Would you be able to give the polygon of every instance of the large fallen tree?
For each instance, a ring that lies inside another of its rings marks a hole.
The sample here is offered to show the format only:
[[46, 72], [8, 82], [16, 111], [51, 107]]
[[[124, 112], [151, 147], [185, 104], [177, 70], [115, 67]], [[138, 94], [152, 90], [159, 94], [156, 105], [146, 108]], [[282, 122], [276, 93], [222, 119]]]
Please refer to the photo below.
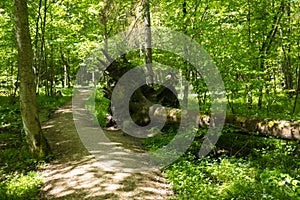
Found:
[[[154, 116], [156, 120], [166, 120], [166, 123], [179, 124], [182, 117], [189, 117], [189, 112], [182, 114], [175, 90], [169, 89], [163, 86], [150, 86], [145, 84], [137, 89], [130, 97], [129, 108], [130, 116], [135, 123], [142, 126], [149, 124], [151, 119], [149, 115]], [[227, 115], [226, 118], [225, 123], [236, 126], [238, 128], [244, 133], [255, 133], [259, 136], [270, 136], [282, 139], [300, 141], [300, 121], [277, 120], [254, 117], [246, 117], [234, 115]], [[108, 61], [99, 60], [105, 67], [104, 75], [106, 83], [106, 85], [103, 89], [106, 98], [110, 100], [112, 99], [113, 90], [114, 90], [121, 77], [134, 67], [127, 60], [125, 56], [122, 56], [117, 59], [113, 59], [103, 50], [105, 56]], [[199, 116], [194, 119], [198, 123], [199, 127], [205, 126], [209, 126], [211, 120], [209, 115], [198, 114], [192, 116]], [[125, 113], [128, 107], [124, 106], [119, 106], [118, 109], [119, 109], [118, 113]], [[125, 97], [121, 90], [120, 93], [115, 95], [121, 102]], [[136, 80], [127, 79], [126, 85], [129, 86], [134, 85]], [[157, 106], [153, 106], [160, 103], [163, 107]], [[141, 79], [145, 79], [145, 77], [140, 77]], [[110, 121], [109, 125], [113, 125]]]
[[[270, 119], [255, 117], [247, 117], [235, 115], [227, 115], [225, 122], [227, 124], [234, 125], [235, 127], [240, 129], [242, 133], [254, 133], [255, 135], [267, 137], [271, 136], [282, 139], [300, 141], [300, 121], [296, 121], [278, 120]], [[169, 108], [165, 109], [159, 108], [152, 111], [155, 117], [163, 119], [166, 117], [167, 119], [167, 123], [179, 123], [182, 117], [180, 109]], [[196, 120], [200, 128], [201, 127], [208, 127], [210, 123], [211, 117], [208, 115], [199, 114], [197, 119], [190, 119], [192, 120]], [[188, 113], [184, 115], [189, 115]]]
[[233, 115], [228, 115], [226, 118], [226, 123], [232, 124], [238, 127], [247, 132], [254, 132], [261, 136], [271, 136], [283, 139], [291, 140], [295, 140], [299, 141], [300, 139], [300, 122], [298, 121], [277, 120], [271, 119], [267, 119], [255, 117], [245, 117]]
[[[156, 104], [175, 108], [179, 108], [179, 103], [175, 89], [170, 85], [167, 87], [160, 85], [155, 84], [151, 85], [146, 85], [146, 77], [140, 75], [145, 74], [141, 68], [136, 68], [127, 60], [125, 56], [122, 56], [117, 59], [111, 58], [103, 49], [103, 53], [108, 61], [99, 60], [103, 66], [105, 66], [104, 74], [103, 79], [107, 84], [102, 88], [106, 98], [112, 101], [113, 91], [115, 92], [114, 97], [115, 102], [122, 102], [126, 99], [130, 99], [129, 104], [129, 111], [132, 119], [135, 123], [139, 125], [144, 126], [150, 123], [150, 119], [149, 112], [151, 107]], [[126, 83], [120, 84], [120, 79], [129, 71], [134, 68], [135, 68], [134, 74], [131, 74], [132, 78], [126, 79]], [[121, 105], [114, 105], [119, 106], [117, 110], [118, 110], [119, 116], [117, 116], [121, 118], [120, 114], [125, 113], [128, 107]], [[137, 81], [143, 84], [135, 90], [132, 95], [128, 96], [129, 89], [136, 87]], [[115, 89], [118, 82], [119, 90]], [[110, 112], [112, 115], [112, 108], [110, 108]], [[119, 89], [123, 87], [124, 90]], [[166, 85], [167, 83], [163, 84]]]

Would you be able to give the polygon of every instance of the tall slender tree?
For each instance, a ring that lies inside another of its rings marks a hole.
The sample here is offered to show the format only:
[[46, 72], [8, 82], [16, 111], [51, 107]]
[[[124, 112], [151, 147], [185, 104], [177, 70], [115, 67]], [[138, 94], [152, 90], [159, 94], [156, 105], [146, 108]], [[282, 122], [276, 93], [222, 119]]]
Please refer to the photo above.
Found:
[[33, 51], [31, 43], [31, 39], [29, 30], [28, 17], [28, 10], [26, 0], [14, 0], [14, 16], [15, 22], [16, 34], [18, 45], [18, 66], [19, 70], [20, 90], [20, 104], [23, 126], [26, 136], [27, 141], [30, 149], [34, 156], [38, 158], [44, 157], [47, 153], [49, 148], [46, 140], [42, 132], [39, 120], [39, 118], [36, 98], [35, 83], [35, 79], [33, 71]]
[[153, 81], [153, 75], [154, 77], [152, 66], [152, 44], [151, 25], [150, 4], [149, 0], [143, 0], [143, 13], [145, 25], [145, 53], [146, 71], [146, 80], [147, 84], [152, 83], [149, 85], [152, 85]]

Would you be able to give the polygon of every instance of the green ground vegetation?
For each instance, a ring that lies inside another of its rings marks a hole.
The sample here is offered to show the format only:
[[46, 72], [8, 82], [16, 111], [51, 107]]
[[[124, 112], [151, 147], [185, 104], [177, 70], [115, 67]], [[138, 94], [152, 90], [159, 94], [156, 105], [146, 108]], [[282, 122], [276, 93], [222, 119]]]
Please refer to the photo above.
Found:
[[[29, 151], [23, 134], [19, 107], [19, 103], [11, 104], [11, 98], [8, 96], [0, 96], [1, 101], [0, 110], [1, 115], [0, 126], [0, 199], [6, 200], [19, 199], [38, 199], [39, 195], [40, 187], [42, 183], [42, 178], [39, 174], [39, 168], [47, 161], [51, 159], [51, 155], [43, 160], [36, 160]], [[53, 111], [70, 99], [73, 90], [71, 89], [60, 89], [63, 96], [46, 96], [41, 92], [38, 96], [37, 101], [38, 99], [40, 117], [41, 121], [46, 121], [51, 115]]]
[[[174, 199], [299, 199], [300, 193], [300, 177], [299, 173], [300, 167], [300, 159], [297, 151], [297, 143], [290, 141], [246, 135], [240, 134], [236, 128], [229, 127], [225, 127], [222, 134], [213, 150], [207, 157], [200, 159], [198, 153], [202, 143], [202, 139], [207, 130], [203, 128], [199, 130], [192, 144], [184, 155], [178, 160], [163, 169], [169, 182], [171, 183], [175, 193]], [[164, 146], [173, 138], [176, 133], [176, 129], [172, 128], [154, 137], [146, 139], [143, 144], [152, 152]]]

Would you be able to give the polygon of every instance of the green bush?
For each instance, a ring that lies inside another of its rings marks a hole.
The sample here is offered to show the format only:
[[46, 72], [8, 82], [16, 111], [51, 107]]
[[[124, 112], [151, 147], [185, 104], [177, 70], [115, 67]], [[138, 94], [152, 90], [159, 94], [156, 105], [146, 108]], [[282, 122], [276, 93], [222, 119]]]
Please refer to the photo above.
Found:
[[5, 200], [9, 200], [26, 199], [38, 199], [38, 196], [42, 182], [42, 179], [37, 172], [29, 172], [25, 174], [21, 173], [14, 173], [6, 176], [4, 181], [0, 183], [0, 199]]
[[18, 148], [13, 148], [1, 149], [0, 152], [0, 162], [2, 165], [0, 168], [1, 169], [8, 173], [15, 171], [26, 171], [35, 170], [38, 168], [39, 164], [42, 161], [37, 161], [31, 154], [28, 149], [26, 145], [23, 146]]

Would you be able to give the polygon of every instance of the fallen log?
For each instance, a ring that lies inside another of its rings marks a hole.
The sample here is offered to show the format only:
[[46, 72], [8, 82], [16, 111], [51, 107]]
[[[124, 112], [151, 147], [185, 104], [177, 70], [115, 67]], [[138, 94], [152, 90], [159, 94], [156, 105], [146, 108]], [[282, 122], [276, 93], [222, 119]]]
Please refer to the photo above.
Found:
[[[267, 119], [256, 117], [247, 117], [235, 115], [227, 115], [225, 120], [225, 124], [233, 125], [242, 130], [242, 132], [251, 133], [255, 133], [259, 136], [272, 137], [289, 140], [300, 141], [300, 121], [277, 120], [271, 119]], [[151, 110], [150, 111], [157, 120], [161, 119], [162, 120], [167, 119], [165, 123], [172, 123], [176, 124], [180, 123], [181, 119], [181, 110], [172, 108], [163, 108], [159, 107]], [[209, 115], [198, 114], [197, 119], [190, 119], [192, 120], [196, 120], [200, 128], [201, 127], [208, 127], [211, 119]], [[187, 113], [182, 116], [188, 117], [190, 113]]]
[[300, 141], [300, 121], [277, 120], [271, 119], [267, 119], [255, 117], [245, 117], [234, 115], [227, 115], [226, 119], [226, 123], [235, 125], [236, 126], [247, 132], [254, 132], [259, 133], [257, 134], [261, 136], [265, 136], [269, 137], [270, 136], [282, 139]]
[[[173, 123], [177, 124], [181, 122], [182, 114], [184, 119], [195, 120], [199, 126], [209, 126], [211, 120], [210, 116], [192, 112], [182, 113], [181, 109], [157, 106], [153, 106], [154, 103], [166, 106], [176, 107], [178, 105], [176, 93], [175, 95], [167, 88], [162, 87], [157, 90], [150, 86], [145, 85], [137, 89], [131, 97], [124, 91], [128, 91], [136, 85], [138, 79], [142, 84], [146, 77], [141, 76], [142, 72], [141, 69], [138, 69], [131, 73], [136, 73], [136, 75], [131, 74], [132, 77], [140, 77], [136, 79], [128, 78], [126, 84], [120, 85], [118, 92], [115, 92], [116, 100], [115, 108], [118, 112], [117, 118], [124, 119], [129, 116], [121, 117], [128, 110], [128, 106], [123, 106], [122, 102], [126, 99], [130, 98], [129, 108], [131, 117], [134, 122], [140, 126], [144, 126], [148, 124], [151, 116], [156, 120], [160, 122]], [[261, 136], [270, 136], [288, 140], [300, 141], [300, 121], [275, 120], [271, 119], [266, 119], [255, 117], [245, 117], [234, 115], [227, 115], [226, 118], [225, 123], [235, 125], [243, 131], [249, 133], [254, 132]], [[105, 94], [111, 101], [112, 90], [116, 91], [116, 88], [113, 88], [120, 79], [122, 77], [130, 70], [135, 67], [127, 60], [125, 54], [114, 60], [105, 50], [101, 50], [107, 60], [99, 60], [100, 70], [102, 71], [104, 65], [105, 73], [109, 78], [107, 82], [108, 87], [104, 89]], [[128, 123], [125, 120], [124, 123]], [[107, 88], [112, 88], [108, 90]]]

